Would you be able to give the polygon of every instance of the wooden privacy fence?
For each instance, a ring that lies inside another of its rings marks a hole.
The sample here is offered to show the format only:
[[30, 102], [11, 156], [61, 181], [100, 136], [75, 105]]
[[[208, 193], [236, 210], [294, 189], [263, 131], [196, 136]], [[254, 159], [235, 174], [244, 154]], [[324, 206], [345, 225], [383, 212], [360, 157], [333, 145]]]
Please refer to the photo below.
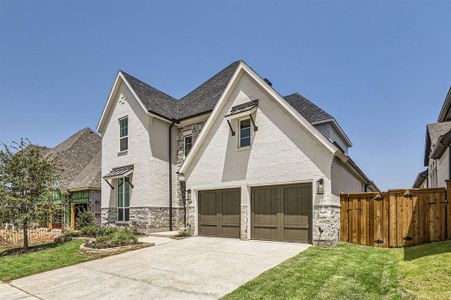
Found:
[[451, 181], [447, 181], [447, 188], [396, 190], [377, 193], [370, 192], [366, 193], [341, 194], [341, 220], [340, 237], [341, 241], [371, 246], [392, 247], [399, 247], [415, 245], [435, 241], [439, 241], [451, 238], [451, 205], [448, 205], [448, 199], [451, 199]]

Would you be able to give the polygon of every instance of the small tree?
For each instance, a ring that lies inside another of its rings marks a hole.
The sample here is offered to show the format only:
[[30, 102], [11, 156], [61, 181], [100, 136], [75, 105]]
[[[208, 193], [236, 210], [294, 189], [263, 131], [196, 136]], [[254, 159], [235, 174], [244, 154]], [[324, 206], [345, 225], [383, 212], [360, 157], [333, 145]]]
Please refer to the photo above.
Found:
[[50, 193], [56, 186], [60, 168], [55, 157], [51, 156], [44, 156], [40, 148], [30, 145], [29, 141], [21, 138], [20, 142], [13, 142], [11, 146], [2, 143], [3, 149], [0, 149], [0, 221], [11, 223], [23, 229], [23, 243], [24, 249], [28, 249], [28, 228], [40, 217], [51, 214], [57, 209], [56, 205], [49, 196]]
[[77, 228], [77, 229], [81, 229], [84, 227], [94, 225], [94, 217], [91, 212], [87, 210], [82, 210], [84, 211], [79, 212], [76, 220]]

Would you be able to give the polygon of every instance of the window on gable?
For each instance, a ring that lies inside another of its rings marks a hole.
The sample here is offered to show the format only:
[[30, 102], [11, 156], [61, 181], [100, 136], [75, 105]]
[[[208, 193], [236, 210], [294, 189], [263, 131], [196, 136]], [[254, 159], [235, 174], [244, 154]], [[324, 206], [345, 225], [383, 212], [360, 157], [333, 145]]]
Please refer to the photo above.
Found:
[[124, 118], [119, 119], [120, 131], [120, 151], [127, 151], [128, 149], [128, 117], [124, 117]]
[[245, 120], [240, 120], [240, 124], [239, 129], [240, 127], [239, 138], [239, 148], [249, 147], [251, 144], [251, 126], [250, 119], [243, 119]]
[[192, 147], [192, 135], [189, 135], [184, 137], [184, 156], [186, 157], [189, 153]]

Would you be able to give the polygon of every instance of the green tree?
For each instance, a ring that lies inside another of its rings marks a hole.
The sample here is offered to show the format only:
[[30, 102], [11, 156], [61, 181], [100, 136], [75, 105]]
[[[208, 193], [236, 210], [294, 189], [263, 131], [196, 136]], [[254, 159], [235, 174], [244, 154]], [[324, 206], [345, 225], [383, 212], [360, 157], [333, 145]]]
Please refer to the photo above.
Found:
[[60, 169], [56, 157], [44, 154], [41, 148], [31, 145], [27, 139], [21, 139], [20, 142], [14, 142], [9, 146], [3, 143], [0, 152], [0, 222], [5, 223], [11, 223], [23, 229], [23, 245], [24, 249], [28, 249], [28, 230], [34, 223], [39, 221], [38, 218], [46, 218], [53, 213], [58, 208], [49, 195], [57, 186]]

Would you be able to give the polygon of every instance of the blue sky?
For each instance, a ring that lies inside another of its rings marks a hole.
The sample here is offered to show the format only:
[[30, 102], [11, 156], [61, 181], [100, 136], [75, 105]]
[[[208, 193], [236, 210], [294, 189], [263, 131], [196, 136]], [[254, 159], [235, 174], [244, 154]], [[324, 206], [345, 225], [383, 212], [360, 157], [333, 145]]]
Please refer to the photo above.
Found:
[[180, 97], [236, 59], [243, 59], [261, 75], [270, 79], [274, 88], [284, 95], [298, 91], [336, 117], [353, 142], [351, 156], [381, 188], [408, 187], [422, 168], [425, 125], [435, 121], [451, 82], [451, 1], [221, 1], [48, 1], [4, 1], [0, 1], [0, 140], [7, 143], [25, 136], [37, 144], [53, 146], [83, 127], [95, 128], [118, 69], [122, 69], [175, 97]]

